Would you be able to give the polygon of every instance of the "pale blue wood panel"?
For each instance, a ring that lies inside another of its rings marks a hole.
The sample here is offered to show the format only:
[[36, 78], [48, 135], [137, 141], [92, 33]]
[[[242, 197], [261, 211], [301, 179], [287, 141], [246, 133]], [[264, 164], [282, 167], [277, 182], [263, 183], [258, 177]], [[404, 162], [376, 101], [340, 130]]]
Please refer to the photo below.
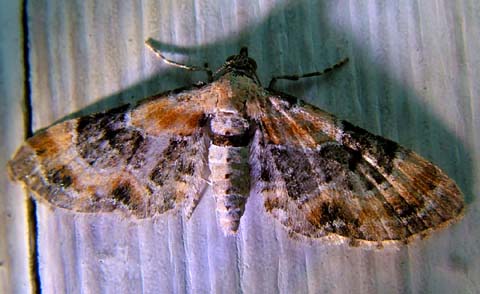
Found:
[[47, 292], [86, 289], [93, 292], [193, 292], [332, 293], [419, 293], [468, 293], [477, 290], [480, 267], [478, 212], [480, 146], [478, 132], [479, 87], [476, 81], [480, 70], [478, 34], [480, 6], [477, 1], [411, 1], [388, 5], [381, 1], [149, 1], [127, 4], [116, 1], [36, 1], [29, 4], [34, 129], [42, 128], [73, 112], [87, 113], [134, 101], [157, 92], [189, 84], [205, 77], [169, 67], [157, 60], [142, 44], [149, 37], [161, 41], [172, 59], [197, 64], [207, 61], [215, 68], [245, 44], [259, 64], [259, 76], [265, 85], [272, 75], [320, 70], [348, 55], [350, 64], [329, 76], [294, 83], [278, 82], [278, 89], [290, 93], [378, 134], [385, 136], [413, 149], [437, 164], [455, 179], [465, 194], [469, 209], [463, 221], [427, 239], [399, 249], [367, 250], [322, 242], [291, 239], [282, 227], [264, 213], [260, 198], [249, 198], [238, 236], [225, 238], [217, 226], [212, 196], [207, 194], [189, 221], [180, 215], [171, 215], [148, 222], [135, 223], [112, 216], [89, 216], [49, 210], [45, 206], [39, 209], [39, 242], [42, 285]]
[[34, 233], [29, 225], [27, 203], [27, 196], [20, 186], [9, 181], [6, 169], [7, 162], [15, 150], [25, 138], [26, 131], [24, 121], [25, 75], [23, 49], [22, 14], [22, 1], [0, 1], [0, 127], [0, 252], [0, 293], [32, 293], [34, 288], [31, 262], [34, 254], [30, 241], [35, 239]]

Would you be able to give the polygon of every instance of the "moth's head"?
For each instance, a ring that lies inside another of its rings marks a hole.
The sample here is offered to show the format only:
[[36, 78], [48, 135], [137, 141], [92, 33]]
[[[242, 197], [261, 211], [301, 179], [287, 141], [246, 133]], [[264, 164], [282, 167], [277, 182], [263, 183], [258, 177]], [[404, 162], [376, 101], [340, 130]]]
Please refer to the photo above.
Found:
[[235, 73], [247, 76], [255, 80], [255, 82], [260, 83], [256, 74], [257, 65], [254, 59], [248, 57], [248, 47], [242, 47], [239, 54], [228, 57], [223, 65], [215, 72], [215, 76], [219, 77], [220, 76], [230, 72], [235, 72]]

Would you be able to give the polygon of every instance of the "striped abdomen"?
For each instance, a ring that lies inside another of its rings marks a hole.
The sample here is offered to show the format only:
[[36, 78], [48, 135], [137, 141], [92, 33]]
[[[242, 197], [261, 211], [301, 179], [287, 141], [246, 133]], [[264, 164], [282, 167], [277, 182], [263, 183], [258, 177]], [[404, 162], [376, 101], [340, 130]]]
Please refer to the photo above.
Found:
[[249, 157], [249, 144], [251, 140], [251, 127], [248, 120], [242, 117], [237, 113], [219, 112], [214, 115], [210, 121], [210, 132], [211, 144], [209, 148], [209, 165], [214, 196], [216, 200], [217, 215], [220, 223], [225, 233], [233, 233], [237, 231], [239, 225], [240, 219], [243, 214], [250, 189], [250, 171], [248, 159]]

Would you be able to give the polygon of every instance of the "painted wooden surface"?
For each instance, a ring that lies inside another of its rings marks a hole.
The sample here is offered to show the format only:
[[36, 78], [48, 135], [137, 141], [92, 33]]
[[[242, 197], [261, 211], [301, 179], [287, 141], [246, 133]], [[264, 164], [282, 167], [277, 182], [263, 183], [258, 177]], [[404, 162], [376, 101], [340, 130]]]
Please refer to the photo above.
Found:
[[9, 181], [7, 175], [5, 167], [10, 156], [25, 138], [25, 134], [22, 107], [23, 106], [24, 90], [23, 43], [21, 1], [0, 1], [0, 126], [0, 249], [0, 293], [29, 293], [32, 289], [31, 285], [32, 278], [30, 266], [32, 253], [31, 240], [35, 238], [30, 230], [27, 217], [27, 197], [21, 187]]
[[[39, 206], [37, 211], [41, 286], [45, 293], [99, 293], [235, 293], [475, 293], [480, 286], [479, 205], [477, 200], [480, 190], [479, 84], [480, 64], [478, 36], [480, 32], [480, 4], [476, 0], [408, 1], [401, 4], [379, 1], [137, 1], [44, 1], [28, 2], [33, 121], [34, 130], [43, 128], [69, 114], [83, 114], [106, 109], [162, 91], [190, 84], [206, 77], [166, 66], [144, 47], [143, 41], [150, 37], [159, 41], [172, 59], [199, 65], [207, 60], [214, 69], [242, 46], [247, 46], [259, 65], [259, 77], [265, 85], [272, 75], [320, 70], [347, 56], [351, 59], [347, 66], [328, 76], [296, 82], [279, 82], [276, 88], [300, 97], [340, 117], [409, 147], [437, 164], [456, 180], [466, 197], [469, 208], [462, 222], [425, 239], [403, 247], [371, 250], [327, 243], [317, 240], [291, 239], [278, 223], [265, 214], [259, 196], [251, 195], [237, 236], [224, 237], [218, 227], [211, 195], [207, 193], [189, 221], [180, 214], [170, 214], [151, 220], [136, 222], [113, 215], [85, 215]], [[20, 110], [12, 107], [9, 115], [20, 114]]]

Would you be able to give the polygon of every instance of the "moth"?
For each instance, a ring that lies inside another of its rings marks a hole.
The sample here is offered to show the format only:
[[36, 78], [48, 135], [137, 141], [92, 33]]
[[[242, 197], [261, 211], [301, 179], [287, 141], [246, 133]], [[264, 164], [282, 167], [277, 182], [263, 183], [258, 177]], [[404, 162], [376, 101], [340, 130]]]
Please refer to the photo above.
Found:
[[276, 79], [295, 79], [323, 74], [339, 66], [345, 61], [323, 71], [299, 76], [281, 76], [274, 78], [268, 88], [262, 87], [256, 73], [256, 61], [249, 57], [246, 47], [231, 57], [214, 73], [207, 67], [186, 66], [167, 59], [148, 40], [147, 44], [167, 63], [191, 70], [202, 70], [208, 74], [210, 82], [172, 91], [148, 98], [133, 106], [129, 105], [55, 124], [31, 137], [20, 147], [8, 165], [10, 177], [21, 182], [34, 193], [35, 200], [78, 212], [101, 213], [118, 211], [135, 218], [150, 218], [179, 208], [190, 218], [208, 186], [212, 187], [219, 224], [226, 235], [237, 232], [249, 195], [261, 196], [266, 213], [276, 219], [290, 232], [313, 238], [326, 237], [368, 242], [407, 241], [417, 235], [425, 235], [458, 219], [464, 211], [463, 196], [456, 184], [440, 169], [414, 152], [390, 140], [370, 133], [292, 96], [273, 90]]

